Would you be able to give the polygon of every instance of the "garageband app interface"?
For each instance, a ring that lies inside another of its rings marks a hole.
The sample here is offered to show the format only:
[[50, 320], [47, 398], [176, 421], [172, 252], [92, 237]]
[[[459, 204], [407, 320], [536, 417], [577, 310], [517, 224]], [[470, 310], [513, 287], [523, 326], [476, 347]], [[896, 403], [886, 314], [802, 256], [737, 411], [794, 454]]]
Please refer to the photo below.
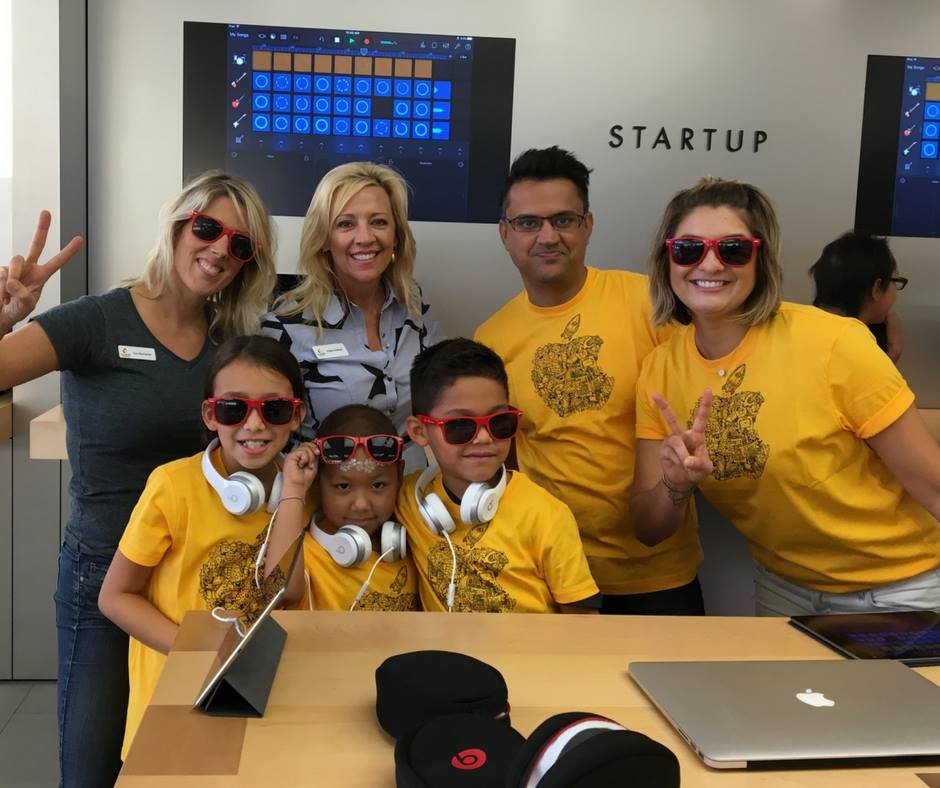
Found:
[[[303, 216], [318, 180], [336, 165], [357, 159], [392, 165], [411, 185], [411, 218], [444, 221], [492, 221], [497, 218], [496, 193], [508, 166], [515, 42], [511, 39], [479, 39], [462, 35], [431, 35], [226, 24], [225, 168], [243, 174], [256, 184], [275, 214]], [[509, 84], [491, 78], [498, 71]]]
[[940, 236], [940, 112], [940, 58], [907, 57], [905, 63], [898, 133], [897, 162], [891, 235]]

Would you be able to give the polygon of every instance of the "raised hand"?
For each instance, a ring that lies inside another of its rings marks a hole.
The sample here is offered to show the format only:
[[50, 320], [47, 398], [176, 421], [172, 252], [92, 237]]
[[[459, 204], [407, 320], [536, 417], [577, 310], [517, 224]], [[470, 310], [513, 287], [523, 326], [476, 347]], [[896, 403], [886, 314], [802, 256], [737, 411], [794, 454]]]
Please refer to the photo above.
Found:
[[15, 324], [29, 315], [35, 308], [47, 280], [68, 262], [82, 246], [84, 240], [77, 235], [62, 249], [44, 264], [38, 262], [44, 248], [51, 222], [51, 214], [45, 210], [40, 213], [37, 228], [26, 256], [16, 255], [12, 257], [9, 266], [0, 268], [0, 331], [0, 335], [9, 332]]
[[296, 491], [301, 490], [305, 493], [310, 487], [317, 475], [319, 460], [319, 451], [314, 442], [305, 442], [300, 444], [286, 457], [283, 468], [283, 488], [285, 492], [289, 490]]
[[682, 426], [668, 403], [658, 394], [653, 394], [653, 399], [661, 411], [672, 434], [663, 441], [660, 448], [660, 457], [663, 473], [663, 480], [669, 492], [682, 496], [691, 495], [693, 488], [710, 475], [714, 468], [708, 453], [705, 437], [705, 429], [710, 411], [713, 397], [711, 389], [705, 389], [702, 396], [691, 427], [687, 429]]

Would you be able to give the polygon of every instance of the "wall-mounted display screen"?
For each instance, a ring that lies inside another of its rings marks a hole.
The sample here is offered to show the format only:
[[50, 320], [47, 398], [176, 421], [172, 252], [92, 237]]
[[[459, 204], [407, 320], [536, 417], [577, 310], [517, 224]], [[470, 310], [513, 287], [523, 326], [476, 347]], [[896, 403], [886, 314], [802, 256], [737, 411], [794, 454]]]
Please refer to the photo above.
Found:
[[940, 92], [940, 58], [869, 56], [866, 84], [856, 211], [856, 228], [881, 235], [931, 237], [940, 237]]
[[303, 216], [318, 180], [332, 167], [351, 160], [372, 160], [395, 167], [412, 186], [410, 219], [491, 223], [499, 217], [498, 192], [509, 167], [515, 40], [468, 36], [185, 22], [184, 29], [184, 179], [215, 166], [244, 176], [255, 184], [273, 214]]

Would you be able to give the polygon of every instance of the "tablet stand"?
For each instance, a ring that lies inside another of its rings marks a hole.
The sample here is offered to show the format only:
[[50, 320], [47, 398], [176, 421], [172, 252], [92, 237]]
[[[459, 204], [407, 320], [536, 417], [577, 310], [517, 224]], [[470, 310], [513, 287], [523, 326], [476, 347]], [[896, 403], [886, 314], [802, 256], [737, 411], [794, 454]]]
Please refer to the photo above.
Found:
[[242, 652], [236, 656], [216, 686], [199, 706], [205, 713], [215, 716], [248, 717], [262, 717], [265, 710], [270, 692], [287, 636], [285, 629], [268, 616], [260, 625]]

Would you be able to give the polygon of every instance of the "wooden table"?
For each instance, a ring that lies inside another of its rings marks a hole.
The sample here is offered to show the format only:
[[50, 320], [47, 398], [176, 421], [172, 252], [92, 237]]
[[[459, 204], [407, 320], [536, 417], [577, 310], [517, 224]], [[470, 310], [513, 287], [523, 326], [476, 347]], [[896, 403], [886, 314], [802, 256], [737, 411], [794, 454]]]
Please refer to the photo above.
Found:
[[[289, 636], [263, 719], [214, 719], [191, 709], [225, 628], [206, 613], [190, 613], [186, 618], [118, 782], [124, 788], [151, 786], [275, 786], [313, 785], [373, 788], [394, 785], [393, 742], [376, 723], [374, 670], [389, 655], [419, 649], [445, 649], [471, 654], [497, 667], [507, 679], [513, 726], [526, 736], [548, 715], [577, 709], [606, 715], [667, 745], [680, 757], [683, 787], [712, 786], [762, 787], [837, 786], [893, 788], [940, 786], [940, 767], [754, 772], [727, 772], [708, 769], [698, 760], [625, 673], [630, 660], [833, 659], [832, 652], [789, 627], [783, 618], [695, 618], [397, 613], [280, 612], [275, 615]], [[940, 685], [940, 667], [921, 669], [926, 676]]]

